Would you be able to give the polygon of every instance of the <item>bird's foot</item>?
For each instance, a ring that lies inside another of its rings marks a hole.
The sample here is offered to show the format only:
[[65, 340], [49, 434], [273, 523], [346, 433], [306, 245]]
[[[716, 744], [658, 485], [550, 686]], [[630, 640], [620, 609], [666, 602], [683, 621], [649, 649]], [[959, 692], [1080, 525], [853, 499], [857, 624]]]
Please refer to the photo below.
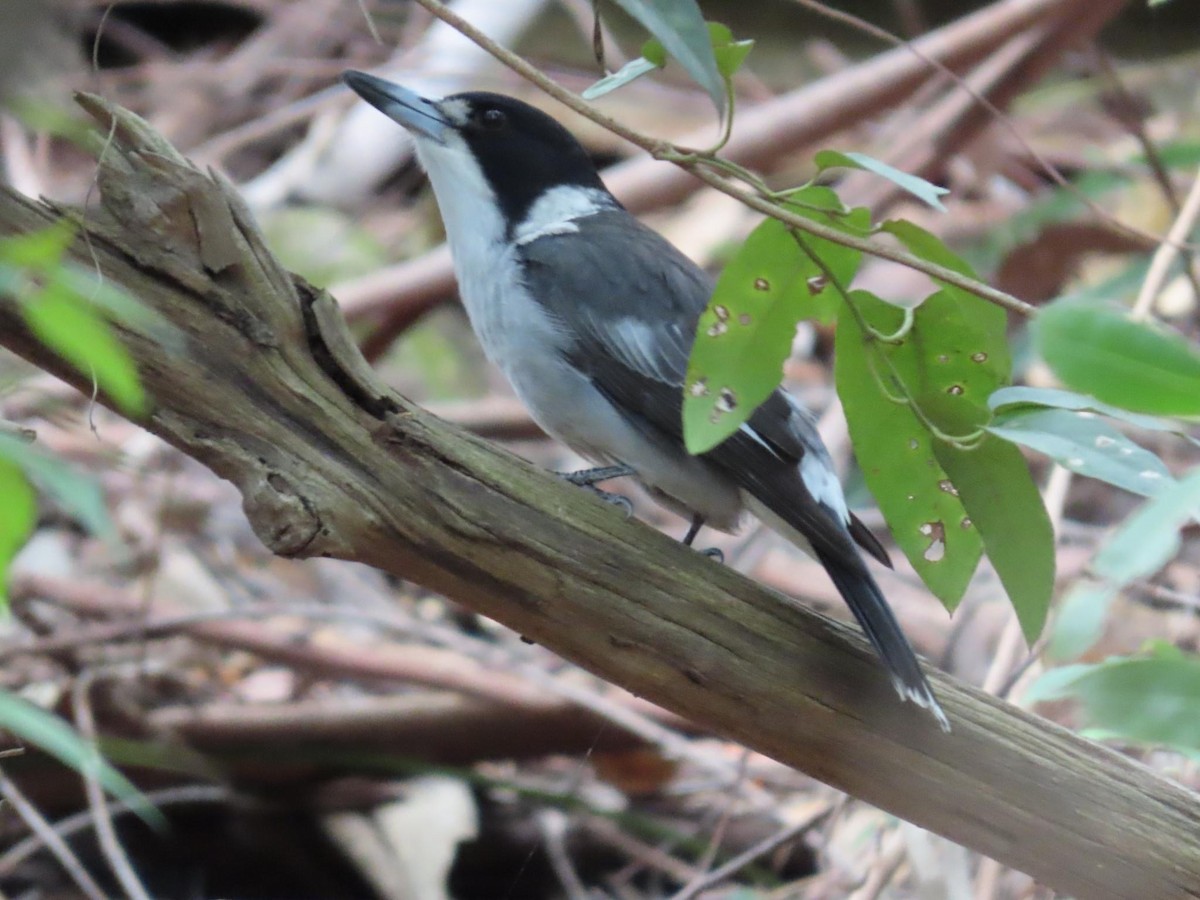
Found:
[[633, 506], [630, 500], [623, 495], [602, 490], [594, 485], [601, 482], [616, 478], [630, 476], [636, 473], [631, 467], [624, 465], [615, 465], [565, 473], [558, 473], [560, 477], [572, 484], [583, 487], [603, 501], [621, 509], [627, 519], [633, 516]]
[[[683, 545], [691, 547], [693, 543], [704, 523], [703, 517], [698, 514], [694, 514], [691, 524], [687, 533], [682, 540]], [[704, 549], [699, 551], [701, 554], [722, 564], [724, 563], [724, 554], [719, 548], [713, 547]]]

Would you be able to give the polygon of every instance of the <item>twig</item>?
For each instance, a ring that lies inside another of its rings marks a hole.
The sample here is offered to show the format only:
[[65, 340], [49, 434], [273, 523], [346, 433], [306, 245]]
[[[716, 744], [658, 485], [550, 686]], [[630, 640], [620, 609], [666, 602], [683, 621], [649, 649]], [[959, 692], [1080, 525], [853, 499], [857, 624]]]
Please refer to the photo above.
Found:
[[[148, 804], [156, 808], [178, 805], [227, 803], [233, 796], [228, 788], [215, 785], [186, 785], [144, 793], [143, 798]], [[0, 858], [0, 878], [9, 875], [22, 863], [49, 845], [42, 834], [35, 832], [7, 849]], [[89, 809], [68, 816], [50, 825], [52, 832], [56, 837], [67, 838], [90, 829], [94, 823], [93, 812]], [[126, 800], [117, 800], [110, 805], [110, 814], [115, 817], [129, 814], [142, 807], [142, 803], [136, 803]]]
[[563, 811], [553, 808], [548, 808], [541, 811], [536, 818], [548, 859], [552, 868], [569, 900], [588, 900], [590, 894], [573, 866], [566, 848], [565, 839], [567, 828], [567, 820]]
[[150, 897], [116, 836], [111, 812], [97, 774], [99, 752], [96, 748], [97, 733], [89, 693], [97, 673], [93, 670], [82, 672], [75, 680], [71, 694], [76, 723], [81, 735], [89, 744], [89, 757], [80, 768], [99, 846], [113, 874], [130, 900], [150, 900]]
[[1170, 267], [1180, 253], [1180, 246], [1191, 231], [1200, 217], [1200, 170], [1198, 170], [1188, 195], [1166, 238], [1155, 251], [1148, 271], [1130, 315], [1135, 320], [1145, 320], [1150, 314], [1155, 300], [1162, 288]]
[[571, 109], [658, 158], [673, 162], [711, 186], [740, 200], [747, 205], [794, 228], [842, 245], [907, 266], [1024, 316], [1034, 316], [1036, 308], [1015, 297], [976, 280], [903, 251], [891, 249], [868, 240], [860, 239], [792, 213], [771, 201], [737, 187], [727, 180], [699, 164], [708, 159], [692, 151], [640, 133], [601, 112], [552, 80], [521, 57], [496, 43], [437, 0], [415, 0], [419, 4], [473, 41], [501, 62]]
[[716, 885], [732, 876], [758, 858], [769, 853], [786, 844], [818, 825], [831, 814], [836, 805], [832, 804], [802, 820], [761, 841], [672, 896], [671, 900], [690, 900], [698, 896], [700, 892]]
[[[90, 900], [106, 900], [106, 895], [71, 850], [53, 825], [49, 823], [8, 777], [0, 768], [0, 794], [13, 808], [30, 829], [41, 846], [45, 846], [55, 857], [83, 894]], [[7, 871], [0, 860], [0, 872]]]

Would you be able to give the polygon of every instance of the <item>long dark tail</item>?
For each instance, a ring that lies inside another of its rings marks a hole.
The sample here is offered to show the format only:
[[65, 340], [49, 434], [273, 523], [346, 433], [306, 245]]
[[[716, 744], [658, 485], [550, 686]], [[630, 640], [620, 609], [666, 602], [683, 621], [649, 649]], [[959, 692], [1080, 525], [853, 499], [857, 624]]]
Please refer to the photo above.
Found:
[[863, 565], [853, 567], [844, 561], [818, 550], [817, 555], [863, 630], [886, 666], [901, 697], [929, 710], [944, 731], [950, 732], [949, 723], [921, 669], [917, 657], [877, 584]]

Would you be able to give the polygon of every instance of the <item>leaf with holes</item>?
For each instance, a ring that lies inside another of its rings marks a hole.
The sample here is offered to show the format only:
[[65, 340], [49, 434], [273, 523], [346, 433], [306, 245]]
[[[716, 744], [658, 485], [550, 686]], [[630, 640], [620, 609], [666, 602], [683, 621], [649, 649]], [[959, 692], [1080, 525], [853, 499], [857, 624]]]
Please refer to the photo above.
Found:
[[920, 177], [906, 173], [868, 155], [854, 152], [842, 152], [831, 150], [822, 150], [814, 157], [814, 162], [821, 172], [833, 168], [852, 168], [873, 173], [882, 177], [936, 209], [944, 212], [945, 208], [939, 197], [951, 193], [948, 189], [935, 185]]
[[1167, 467], [1156, 455], [1133, 442], [1111, 425], [1091, 414], [1082, 415], [1067, 410], [1039, 407], [1010, 407], [997, 413], [987, 430], [1005, 439], [1043, 453], [1073, 472], [1103, 481], [1137, 494], [1151, 496], [1174, 482]]
[[724, 113], [726, 104], [725, 83], [718, 66], [707, 25], [695, 0], [614, 0], [620, 7], [651, 33], [709, 95], [720, 113]]
[[[843, 315], [837, 328], [835, 377], [859, 467], [897, 543], [927, 586], [951, 610], [960, 600], [982, 554], [982, 542], [950, 480], [933, 453], [934, 439], [908, 403], [901, 402], [877, 341], [869, 340], [855, 315]], [[872, 328], [887, 332], [896, 331], [903, 318], [903, 311], [859, 290], [850, 295], [861, 315]]]
[[[799, 319], [826, 311], [838, 298], [837, 285], [845, 285], [853, 278], [862, 256], [856, 251], [807, 235], [797, 236], [777, 220], [767, 219], [754, 230], [721, 274], [710, 301], [699, 320], [697, 334], [689, 360], [683, 409], [685, 443], [690, 453], [704, 453], [732, 434], [779, 384]], [[839, 222], [842, 228], [863, 228], [867, 223], [865, 210], [841, 212], [833, 212], [809, 206], [795, 206], [804, 215]], [[820, 187], [801, 196], [827, 204], [830, 192]]]
[[1067, 387], [1093, 395], [1100, 401], [1137, 412], [1161, 415], [1200, 416], [1200, 350], [1177, 333], [1149, 324], [1130, 320], [1123, 311], [1090, 303], [1063, 301], [1043, 308], [1034, 324], [1035, 343], [1040, 354]]
[[1053, 528], [1040, 494], [1023, 457], [1015, 445], [993, 435], [987, 435], [978, 446], [969, 450], [944, 442], [934, 442], [934, 454], [956, 488], [968, 516], [981, 537], [989, 558], [1009, 597], [1028, 642], [1033, 643], [1044, 626], [1053, 590], [1055, 573], [1055, 548]]

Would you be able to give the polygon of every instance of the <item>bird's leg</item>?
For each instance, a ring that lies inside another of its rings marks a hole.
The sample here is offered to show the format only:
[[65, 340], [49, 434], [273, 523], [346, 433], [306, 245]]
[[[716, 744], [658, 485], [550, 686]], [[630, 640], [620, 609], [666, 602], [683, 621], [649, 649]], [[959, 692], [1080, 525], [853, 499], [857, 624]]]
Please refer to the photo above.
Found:
[[[682, 541], [683, 544], [690, 547], [704, 524], [704, 520], [702, 516], [698, 514], [694, 514], [688, 530]], [[724, 562], [723, 552], [718, 548], [714, 547], [705, 549], [700, 551], [703, 555], [710, 557], [720, 563]]]
[[597, 483], [616, 478], [636, 475], [634, 468], [624, 464], [610, 466], [600, 467], [565, 473], [558, 473], [561, 478], [573, 484], [587, 489], [601, 499], [622, 509], [628, 519], [633, 513], [632, 504], [628, 498], [622, 495], [605, 491], [595, 486]]

